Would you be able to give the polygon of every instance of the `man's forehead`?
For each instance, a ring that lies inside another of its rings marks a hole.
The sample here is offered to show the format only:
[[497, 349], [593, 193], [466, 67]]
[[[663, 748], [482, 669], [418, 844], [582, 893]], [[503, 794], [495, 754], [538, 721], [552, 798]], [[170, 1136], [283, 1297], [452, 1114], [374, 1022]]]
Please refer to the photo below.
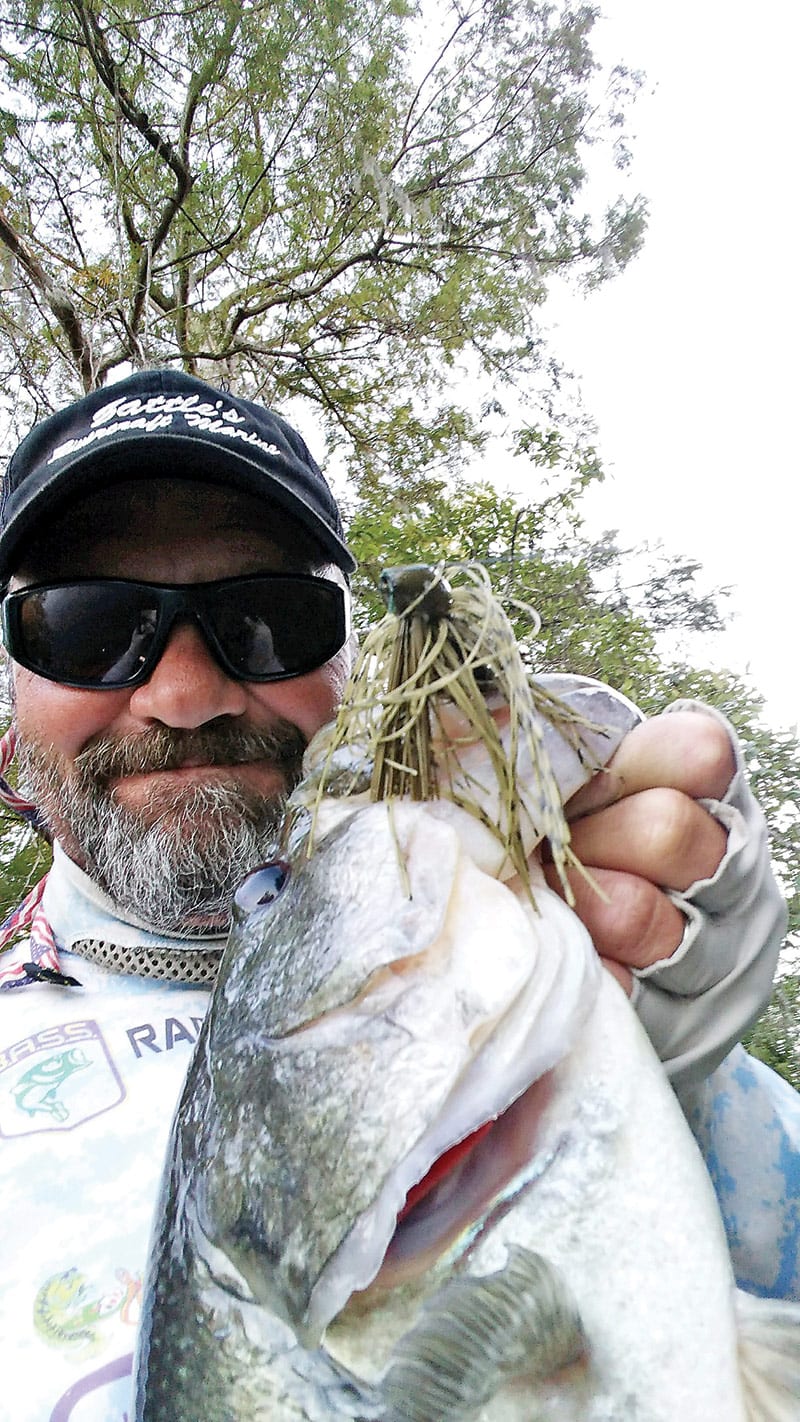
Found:
[[51, 520], [38, 529], [35, 547], [25, 551], [21, 560], [22, 571], [33, 562], [37, 569], [68, 577], [99, 546], [140, 547], [170, 538], [179, 545], [184, 538], [195, 542], [227, 535], [233, 542], [245, 536], [262, 544], [275, 563], [315, 568], [328, 564], [327, 555], [298, 523], [269, 500], [235, 488], [187, 478], [135, 479], [119, 481], [106, 489], [94, 491], [55, 511]]
[[282, 534], [290, 541], [311, 541], [297, 523], [266, 498], [251, 494], [238, 488], [189, 478], [172, 478], [123, 479], [102, 490], [96, 490], [75, 500], [54, 514], [53, 524], [74, 523], [91, 516], [93, 529], [103, 534], [125, 534], [132, 519], [150, 520], [155, 510], [167, 517], [178, 527], [183, 523], [192, 528], [212, 516], [216, 528], [225, 527], [254, 529], [269, 534]]

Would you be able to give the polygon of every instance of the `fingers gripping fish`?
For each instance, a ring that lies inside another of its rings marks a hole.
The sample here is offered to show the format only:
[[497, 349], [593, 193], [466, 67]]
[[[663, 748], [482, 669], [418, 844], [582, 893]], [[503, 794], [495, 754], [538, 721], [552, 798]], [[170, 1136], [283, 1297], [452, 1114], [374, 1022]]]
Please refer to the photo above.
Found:
[[[364, 747], [331, 733], [312, 748], [285, 859], [252, 875], [239, 890], [235, 924], [174, 1124], [145, 1300], [134, 1416], [142, 1422], [248, 1422], [345, 1418], [367, 1422], [533, 1422], [725, 1422], [798, 1417], [798, 1314], [791, 1306], [738, 1304], [716, 1200], [688, 1128], [624, 993], [600, 967], [585, 930], [531, 862], [528, 889], [513, 872], [514, 852], [460, 801], [493, 778], [467, 763], [481, 748], [464, 731], [457, 705], [458, 750], [446, 776], [461, 783], [456, 799], [372, 798], [363, 785]], [[563, 800], [591, 773], [563, 718], [542, 722], [535, 749]], [[538, 783], [513, 828], [530, 856], [544, 797]], [[633, 721], [623, 702], [605, 708], [605, 758]], [[345, 795], [320, 793], [320, 763], [349, 779]], [[562, 685], [569, 706], [595, 689]], [[525, 753], [522, 737], [513, 749], [516, 774]], [[498, 801], [488, 819], [513, 818]]]

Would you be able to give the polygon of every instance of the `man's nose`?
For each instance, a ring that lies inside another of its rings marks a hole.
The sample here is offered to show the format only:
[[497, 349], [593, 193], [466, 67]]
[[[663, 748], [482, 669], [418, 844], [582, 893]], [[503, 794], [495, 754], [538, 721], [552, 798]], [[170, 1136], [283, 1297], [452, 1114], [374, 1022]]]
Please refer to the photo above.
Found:
[[132, 691], [129, 704], [130, 712], [142, 721], [157, 721], [172, 728], [194, 729], [220, 716], [237, 716], [243, 714], [248, 703], [245, 685], [230, 678], [215, 659], [198, 626], [191, 621], [182, 621], [173, 628], [161, 657], [148, 680]]

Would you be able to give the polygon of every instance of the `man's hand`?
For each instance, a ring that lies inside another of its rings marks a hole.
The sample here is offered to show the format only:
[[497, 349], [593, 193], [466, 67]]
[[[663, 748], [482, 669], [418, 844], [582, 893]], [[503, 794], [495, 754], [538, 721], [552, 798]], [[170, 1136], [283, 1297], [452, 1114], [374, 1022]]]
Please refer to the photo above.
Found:
[[[572, 798], [566, 808], [571, 824], [573, 849], [605, 895], [605, 902], [575, 870], [569, 876], [576, 900], [575, 907], [607, 967], [630, 993], [633, 983], [631, 971], [670, 957], [682, 941], [686, 919], [663, 890], [685, 890], [693, 883], [713, 876], [726, 853], [727, 831], [696, 801], [701, 798], [722, 799], [736, 770], [733, 750], [725, 728], [712, 717], [683, 711], [652, 719], [630, 732], [606, 768]], [[557, 875], [552, 865], [544, 866], [550, 886], [560, 891]]]

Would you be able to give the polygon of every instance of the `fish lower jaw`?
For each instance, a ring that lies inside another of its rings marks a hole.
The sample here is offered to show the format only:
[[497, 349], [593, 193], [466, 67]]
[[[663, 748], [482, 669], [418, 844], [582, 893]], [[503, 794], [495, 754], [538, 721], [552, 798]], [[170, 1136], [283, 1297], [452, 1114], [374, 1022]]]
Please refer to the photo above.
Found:
[[[553, 1093], [552, 1073], [548, 1073], [534, 1083], [491, 1123], [491, 1130], [484, 1134], [479, 1122], [474, 1129], [478, 1143], [399, 1220], [385, 1250], [369, 1261], [368, 1246], [359, 1254], [352, 1243], [356, 1230], [331, 1262], [315, 1288], [310, 1312], [319, 1319], [327, 1313], [326, 1323], [344, 1311], [359, 1313], [396, 1289], [420, 1284], [425, 1291], [437, 1281], [439, 1263], [451, 1268], [453, 1259], [463, 1254], [478, 1235], [518, 1192], [544, 1173], [557, 1152], [557, 1142], [541, 1142], [539, 1127]], [[349, 1285], [357, 1276], [370, 1278], [370, 1283]], [[372, 1242], [376, 1236], [368, 1229], [364, 1234]], [[436, 1161], [427, 1174], [436, 1174]], [[337, 1297], [341, 1302], [332, 1309], [331, 1304]]]

